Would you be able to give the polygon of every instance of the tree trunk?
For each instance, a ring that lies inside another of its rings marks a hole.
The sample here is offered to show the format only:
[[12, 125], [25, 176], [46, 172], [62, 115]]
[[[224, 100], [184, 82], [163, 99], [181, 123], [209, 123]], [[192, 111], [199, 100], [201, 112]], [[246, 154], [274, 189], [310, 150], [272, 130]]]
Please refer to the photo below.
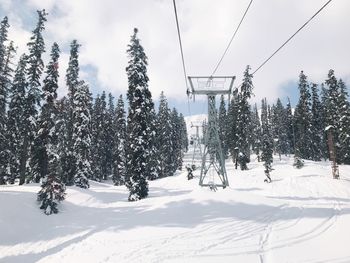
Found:
[[20, 172], [19, 170], [20, 178], [19, 185], [23, 185], [25, 183], [26, 167], [27, 160], [28, 154], [27, 155], [28, 147], [28, 137], [26, 136], [25, 135], [20, 156]]

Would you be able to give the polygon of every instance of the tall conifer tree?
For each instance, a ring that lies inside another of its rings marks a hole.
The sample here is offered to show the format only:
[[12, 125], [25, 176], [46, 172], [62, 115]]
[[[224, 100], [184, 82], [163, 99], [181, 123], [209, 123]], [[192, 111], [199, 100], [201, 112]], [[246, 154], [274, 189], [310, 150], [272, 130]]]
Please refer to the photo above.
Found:
[[160, 96], [160, 100], [159, 109], [157, 117], [157, 148], [159, 149], [158, 156], [160, 162], [159, 167], [159, 177], [166, 177], [172, 175], [174, 162], [173, 147], [174, 147], [172, 138], [173, 128], [171, 120], [171, 116], [170, 111], [167, 100], [162, 91]]
[[111, 124], [108, 120], [107, 108], [106, 95], [104, 91], [101, 96], [96, 98], [92, 113], [92, 153], [93, 173], [93, 178], [99, 181], [107, 179], [107, 152], [109, 151], [108, 147], [114, 147], [107, 141], [108, 137], [108, 130], [107, 126]]
[[282, 154], [286, 154], [290, 152], [290, 147], [288, 137], [287, 123], [286, 120], [287, 120], [286, 115], [287, 115], [286, 110], [283, 105], [280, 99], [278, 97], [274, 111], [274, 126], [276, 142], [276, 150], [280, 155]]
[[[45, 29], [44, 25], [47, 20], [46, 18], [47, 14], [44, 9], [41, 11], [37, 11], [38, 15], [38, 22], [36, 28], [33, 30], [32, 35], [28, 44], [29, 53], [27, 58], [28, 62], [27, 75], [29, 91], [28, 89], [25, 114], [26, 112], [26, 120], [28, 127], [28, 133], [26, 133], [24, 138], [26, 146], [31, 147], [31, 157], [33, 157], [41, 155], [42, 147], [41, 142], [34, 140], [36, 135], [38, 114], [38, 106], [40, 106], [42, 95], [41, 85], [40, 81], [42, 73], [44, 69], [44, 64], [42, 58], [42, 56], [45, 51], [45, 45], [42, 33]], [[28, 175], [27, 181], [33, 180], [38, 183], [40, 178], [39, 176], [35, 176], [36, 165], [37, 165], [35, 160], [30, 160], [30, 175]]]
[[344, 82], [340, 78], [339, 83], [339, 90], [340, 94], [339, 99], [339, 103], [338, 103], [340, 111], [339, 118], [339, 150], [338, 154], [340, 158], [339, 157], [339, 161], [346, 164], [350, 164], [350, 106], [348, 98], [348, 94], [346, 90], [346, 86]]
[[290, 100], [288, 97], [288, 101], [286, 107], [286, 126], [287, 138], [289, 146], [289, 154], [294, 153], [295, 146], [294, 139], [294, 119], [291, 106]]
[[25, 113], [26, 98], [28, 83], [26, 79], [27, 56], [23, 54], [20, 58], [15, 73], [11, 89], [11, 93], [9, 106], [7, 127], [9, 136], [10, 148], [10, 175], [9, 182], [14, 184], [15, 178], [20, 177], [20, 184], [25, 183], [26, 162], [28, 157], [27, 153], [28, 149], [28, 139], [25, 139], [29, 131], [27, 129], [29, 128], [26, 121], [27, 121]]
[[5, 43], [7, 40], [8, 30], [9, 26], [7, 17], [3, 17], [5, 18], [1, 21], [0, 28], [0, 185], [5, 184], [8, 172], [7, 170], [9, 158], [9, 148], [8, 150], [9, 145], [7, 133], [7, 126], [6, 128], [7, 123], [6, 108], [8, 92], [8, 84], [6, 81], [7, 78], [5, 70], [6, 66], [6, 47]]
[[171, 113], [172, 139], [172, 143], [173, 147], [172, 152], [173, 160], [172, 171], [174, 174], [176, 170], [182, 170], [183, 157], [182, 140], [182, 125], [181, 120], [176, 109], [177, 108], [173, 108]]
[[295, 118], [295, 124], [294, 128], [295, 132], [296, 147], [299, 152], [300, 156], [298, 157], [306, 159], [310, 159], [312, 154], [311, 151], [312, 134], [311, 105], [311, 95], [309, 89], [309, 85], [307, 81], [307, 76], [301, 71], [299, 77], [299, 81], [298, 88], [299, 86], [300, 97], [298, 103], [296, 107], [294, 116]]
[[73, 134], [72, 138], [74, 143], [73, 148], [73, 153], [76, 158], [76, 173], [74, 177], [74, 184], [79, 187], [84, 188], [88, 188], [89, 186], [88, 178], [91, 178], [92, 173], [91, 168], [90, 160], [91, 140], [91, 117], [89, 105], [91, 100], [89, 89], [87, 84], [84, 83], [84, 81], [79, 81], [74, 94], [73, 107]]
[[221, 95], [220, 102], [218, 118], [219, 132], [219, 136], [224, 154], [225, 158], [226, 157], [228, 153], [227, 136], [227, 115], [226, 106], [224, 98], [224, 95]]
[[269, 174], [272, 169], [273, 155], [273, 139], [271, 134], [270, 127], [268, 119], [268, 109], [266, 99], [262, 99], [262, 111], [261, 115], [262, 131], [262, 149], [261, 158], [264, 163], [265, 171], [265, 173], [268, 177], [268, 181], [270, 181], [269, 178]]
[[250, 107], [248, 101], [252, 94], [253, 85], [252, 82], [252, 74], [249, 73], [250, 67], [248, 65], [244, 73], [243, 83], [242, 83], [240, 91], [239, 110], [237, 125], [238, 125], [237, 130], [238, 137], [237, 140], [237, 146], [239, 150], [239, 161], [241, 169], [244, 170], [248, 169], [247, 167], [247, 163], [250, 162], [250, 127], [251, 123], [250, 116], [251, 118], [250, 111]]
[[312, 114], [312, 126], [311, 124], [312, 130], [311, 155], [311, 159], [315, 161], [320, 161], [322, 156], [323, 145], [326, 143], [323, 139], [324, 137], [324, 126], [322, 118], [322, 114], [323, 114], [322, 108], [317, 89], [317, 84], [312, 83], [314, 84], [311, 84], [312, 102], [311, 112]]
[[227, 123], [228, 126], [227, 131], [227, 136], [228, 148], [230, 153], [234, 163], [235, 162], [236, 162], [238, 151], [237, 143], [238, 139], [238, 129], [237, 131], [238, 123], [239, 105], [238, 103], [240, 99], [239, 93], [238, 93], [236, 89], [233, 93], [233, 96], [230, 103], [227, 115]]
[[148, 185], [147, 178], [151, 176], [152, 169], [149, 162], [152, 151], [154, 134], [152, 129], [154, 113], [153, 103], [150, 92], [148, 88], [147, 64], [147, 57], [137, 35], [138, 30], [135, 27], [133, 36], [127, 50], [129, 61], [126, 69], [128, 78], [128, 91], [127, 95], [129, 103], [129, 113], [127, 121], [127, 162], [127, 186], [130, 192], [129, 201], [136, 201], [148, 196]]
[[124, 185], [127, 179], [126, 176], [126, 123], [125, 114], [124, 103], [122, 95], [118, 98], [115, 114], [114, 126], [115, 130], [114, 137], [114, 147], [113, 152], [114, 156], [113, 171], [113, 176], [112, 178], [115, 185]]
[[60, 174], [58, 148], [58, 120], [57, 98], [58, 78], [59, 77], [58, 70], [59, 46], [54, 42], [51, 52], [51, 60], [47, 67], [46, 73], [47, 75], [44, 81], [43, 92], [42, 96], [44, 100], [40, 117], [38, 121], [38, 131], [35, 139], [41, 147], [36, 156], [34, 156], [36, 171], [36, 175], [44, 179], [38, 194], [38, 201], [41, 201], [40, 209], [44, 210], [45, 214], [58, 213], [57, 203], [65, 199], [65, 186], [61, 181]]
[[104, 131], [105, 131], [105, 144], [106, 166], [105, 170], [106, 176], [106, 178], [112, 175], [114, 159], [113, 151], [115, 142], [115, 136], [114, 138], [115, 128], [114, 123], [115, 115], [115, 111], [114, 98], [110, 92], [108, 95], [108, 101], [106, 113], [106, 119]]
[[34, 141], [35, 150], [31, 159], [32, 165], [32, 173], [36, 182], [39, 182], [40, 179], [49, 176], [53, 178], [58, 178], [59, 170], [58, 172], [59, 163], [57, 147], [58, 139], [57, 123], [58, 121], [57, 99], [58, 79], [59, 76], [58, 71], [58, 62], [60, 50], [58, 44], [54, 43], [50, 54], [51, 60], [47, 66], [42, 95], [43, 100], [44, 100], [40, 116], [37, 122], [37, 130]]
[[257, 107], [256, 103], [251, 114], [252, 134], [251, 139], [252, 149], [257, 156], [258, 157], [258, 161], [260, 161], [261, 141], [262, 132], [261, 129], [261, 124], [259, 115]]
[[188, 136], [187, 132], [186, 123], [184, 117], [182, 113], [180, 113], [179, 118], [180, 118], [181, 130], [181, 136], [182, 140], [181, 143], [183, 152], [187, 152], [188, 150], [189, 143], [188, 140]]
[[68, 67], [66, 73], [66, 84], [68, 88], [68, 100], [66, 112], [66, 117], [67, 117], [65, 125], [66, 141], [65, 145], [61, 145], [65, 147], [65, 148], [61, 157], [61, 164], [63, 168], [62, 176], [66, 185], [74, 185], [74, 177], [76, 173], [77, 169], [76, 164], [77, 162], [76, 157], [73, 152], [74, 145], [73, 136], [73, 124], [74, 100], [76, 91], [79, 85], [79, 60], [78, 62], [80, 44], [78, 44], [77, 40], [73, 40], [70, 46], [70, 54]]

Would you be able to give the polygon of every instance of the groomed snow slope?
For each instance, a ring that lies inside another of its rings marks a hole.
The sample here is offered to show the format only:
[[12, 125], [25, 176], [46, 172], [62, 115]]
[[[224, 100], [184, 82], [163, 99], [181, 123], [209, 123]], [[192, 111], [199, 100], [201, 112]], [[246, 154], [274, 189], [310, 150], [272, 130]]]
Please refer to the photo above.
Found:
[[150, 182], [150, 197], [138, 202], [127, 202], [128, 191], [123, 187], [115, 187], [109, 184], [91, 182], [91, 188], [86, 190], [68, 186], [67, 199], [60, 206], [60, 214], [47, 216], [38, 209], [34, 194], [39, 190], [39, 185], [11, 186], [0, 186], [0, 262], [150, 262], [287, 262], [310, 263], [331, 262], [335, 263], [350, 262], [350, 166], [340, 166], [341, 180], [331, 179], [330, 164], [307, 162], [302, 170], [292, 168], [292, 159], [285, 157], [280, 161], [275, 158], [274, 169], [272, 173], [273, 183], [267, 184], [263, 182], [264, 178], [262, 164], [254, 161], [249, 165], [250, 171], [234, 170], [231, 162], [227, 161], [227, 167], [230, 187], [216, 192], [198, 186], [198, 178], [188, 182], [185, 173], [180, 173], [173, 177]]

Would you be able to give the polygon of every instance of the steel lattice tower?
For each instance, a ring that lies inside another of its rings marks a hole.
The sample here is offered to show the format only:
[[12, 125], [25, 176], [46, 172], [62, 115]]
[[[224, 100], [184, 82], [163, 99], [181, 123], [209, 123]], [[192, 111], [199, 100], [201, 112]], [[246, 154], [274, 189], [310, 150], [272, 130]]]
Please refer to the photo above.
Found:
[[[202, 161], [199, 185], [213, 187], [225, 187], [229, 186], [225, 165], [225, 160], [220, 139], [219, 138], [218, 121], [216, 105], [216, 95], [226, 94], [230, 96], [235, 76], [215, 77], [211, 76], [209, 77], [188, 77], [191, 87], [191, 93], [194, 95], [206, 95], [208, 100], [208, 123], [206, 133], [204, 139], [204, 149], [202, 155]], [[218, 178], [219, 178], [221, 183], [215, 183], [213, 178], [212, 182], [208, 176], [210, 169], [214, 169]], [[224, 86], [226, 79], [230, 80], [229, 87], [225, 89]], [[198, 87], [194, 88], [193, 80], [196, 79], [198, 83]], [[200, 82], [203, 78], [205, 81]], [[202, 87], [199, 83], [204, 84]]]
[[202, 125], [194, 125], [192, 122], [191, 124], [191, 128], [195, 127], [196, 129], [196, 134], [193, 140], [194, 147], [193, 148], [192, 165], [194, 165], [195, 161], [196, 151], [198, 148], [199, 152], [199, 156], [201, 160], [202, 158], [202, 153], [201, 140], [199, 134], [199, 128], [204, 126]]

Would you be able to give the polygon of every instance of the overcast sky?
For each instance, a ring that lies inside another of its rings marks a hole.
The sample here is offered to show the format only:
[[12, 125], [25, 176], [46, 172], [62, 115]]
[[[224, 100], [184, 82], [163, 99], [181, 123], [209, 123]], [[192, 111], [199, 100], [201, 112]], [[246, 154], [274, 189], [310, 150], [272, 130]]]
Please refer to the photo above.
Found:
[[[125, 94], [127, 87], [125, 68], [127, 64], [126, 48], [135, 27], [139, 28], [139, 36], [149, 59], [148, 73], [153, 97], [157, 99], [161, 91], [186, 115], [186, 89], [183, 75], [172, 0], [5, 0], [0, 0], [0, 15], [8, 15], [10, 24], [10, 37], [18, 47], [18, 55], [27, 51], [26, 46], [37, 19], [35, 10], [45, 8], [49, 14], [45, 34], [47, 54], [45, 58], [46, 62], [52, 44], [55, 40], [60, 46], [62, 51], [60, 63], [61, 83], [59, 93], [62, 97], [65, 93], [64, 76], [69, 54], [69, 43], [76, 38], [82, 45], [80, 56], [81, 77], [89, 82], [92, 90], [95, 94], [105, 90], [117, 96], [121, 93]], [[264, 67], [254, 77], [255, 95], [253, 102], [265, 97], [272, 101], [278, 97], [295, 96], [297, 88], [296, 84], [300, 70], [304, 71], [311, 81], [319, 83], [324, 81], [330, 68], [334, 69], [337, 76], [343, 78], [350, 86], [350, 0], [333, 0], [318, 16]], [[240, 84], [245, 67], [249, 64], [253, 70], [320, 8], [327, 0], [255, 0], [216, 75], [237, 75], [236, 85]], [[228, 43], [250, 0], [176, 0], [188, 75], [210, 75]]]

